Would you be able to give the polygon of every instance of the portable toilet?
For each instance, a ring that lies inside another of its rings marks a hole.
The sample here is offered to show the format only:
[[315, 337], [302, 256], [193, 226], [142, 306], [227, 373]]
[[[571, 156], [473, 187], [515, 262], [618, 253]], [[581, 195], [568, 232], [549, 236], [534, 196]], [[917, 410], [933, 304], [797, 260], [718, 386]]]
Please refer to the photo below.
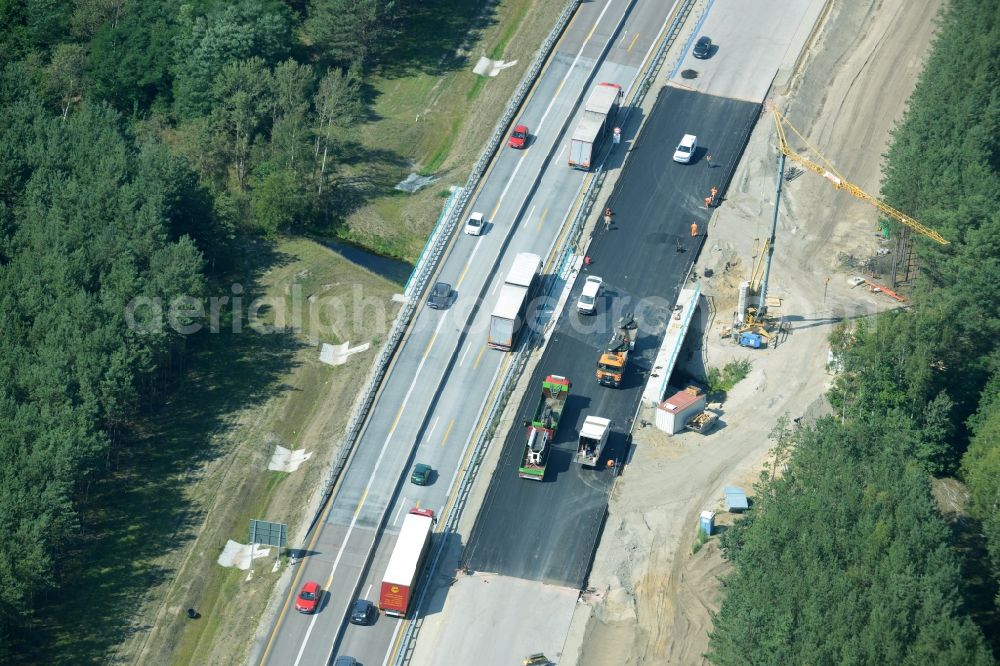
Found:
[[711, 511], [705, 511], [701, 512], [699, 526], [700, 532], [708, 536], [712, 535], [714, 528], [715, 513]]
[[727, 511], [735, 513], [742, 513], [748, 509], [748, 502], [744, 489], [737, 487], [724, 487], [725, 505]]

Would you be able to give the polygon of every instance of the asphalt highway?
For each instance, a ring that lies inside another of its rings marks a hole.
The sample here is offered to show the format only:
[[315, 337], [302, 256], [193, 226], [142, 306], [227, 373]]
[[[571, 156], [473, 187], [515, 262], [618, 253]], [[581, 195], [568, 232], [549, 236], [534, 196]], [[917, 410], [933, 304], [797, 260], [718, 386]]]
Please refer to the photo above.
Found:
[[[347, 608], [357, 596], [377, 600], [377, 589], [396, 538], [403, 513], [416, 505], [444, 512], [490, 389], [509, 355], [486, 349], [486, 327], [502, 278], [517, 252], [526, 251], [547, 255], [586, 176], [559, 163], [565, 148], [561, 136], [573, 124], [580, 101], [596, 81], [613, 81], [628, 87], [670, 9], [652, 1], [607, 0], [582, 4], [540, 78], [519, 119], [530, 127], [533, 138], [526, 151], [501, 149], [471, 208], [485, 213], [487, 227], [483, 237], [456, 236], [436, 278], [451, 283], [457, 294], [449, 310], [420, 310], [387, 376], [370, 418], [317, 530], [305, 545], [292, 585], [275, 625], [250, 656], [254, 662], [280, 664], [326, 664], [336, 655], [350, 654], [366, 664], [382, 663], [390, 657], [402, 623], [382, 616], [370, 627], [356, 627], [346, 623]], [[325, 592], [318, 614], [303, 617], [291, 609], [295, 594], [305, 580], [317, 580]], [[415, 462], [428, 463], [436, 470], [431, 484], [423, 488], [408, 484], [409, 472]]]
[[[464, 555], [463, 565], [472, 569], [583, 589], [604, 520], [612, 475], [608, 469], [585, 469], [573, 462], [579, 429], [588, 414], [610, 418], [615, 425], [606, 458], [625, 460], [628, 454], [628, 436], [646, 378], [661, 343], [671, 309], [705, 239], [704, 231], [711, 211], [703, 202], [714, 186], [721, 201], [760, 111], [760, 105], [668, 87], [662, 89], [607, 204], [614, 213], [611, 228], [598, 223], [587, 252], [592, 262], [581, 271], [518, 409], [518, 424], [533, 411], [543, 379], [551, 373], [568, 377], [573, 383], [543, 483], [521, 480], [516, 473], [525, 445], [525, 430], [517, 425], [507, 435], [504, 448]], [[617, 389], [600, 386], [595, 379], [595, 365], [622, 312], [633, 312], [640, 330], [623, 386]], [[596, 316], [581, 316], [573, 308], [587, 274], [602, 276], [605, 289]], [[672, 162], [673, 149], [684, 134], [697, 134], [700, 146], [691, 164]], [[698, 236], [692, 236], [691, 223], [697, 224]]]

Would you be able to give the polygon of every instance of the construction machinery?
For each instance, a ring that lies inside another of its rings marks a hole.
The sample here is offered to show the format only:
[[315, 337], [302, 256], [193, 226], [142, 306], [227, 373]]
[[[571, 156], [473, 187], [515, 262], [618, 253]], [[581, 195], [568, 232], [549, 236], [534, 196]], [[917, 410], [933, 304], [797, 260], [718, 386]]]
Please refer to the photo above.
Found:
[[[916, 220], [866, 192], [856, 185], [846, 180], [833, 166], [829, 161], [820, 154], [776, 108], [773, 104], [770, 108], [776, 125], [778, 140], [778, 149], [782, 154], [808, 170], [814, 172], [830, 181], [836, 189], [842, 190], [874, 206], [883, 214], [895, 220], [910, 229], [942, 245], [950, 244], [947, 240], [934, 230], [921, 224]], [[794, 151], [789, 147], [786, 136], [786, 128], [790, 131], [810, 149], [825, 166], [821, 165]]]
[[[908, 229], [943, 245], [950, 242], [937, 232], [863, 190], [843, 177], [830, 162], [815, 149], [774, 105], [769, 106], [776, 128], [779, 156], [775, 200], [769, 237], [764, 244], [750, 280], [741, 284], [740, 303], [736, 322], [732, 329], [733, 338], [746, 346], [764, 346], [773, 338], [777, 323], [768, 318], [768, 283], [775, 246], [775, 237], [782, 184], [785, 179], [785, 161], [786, 157], [802, 167], [827, 179], [839, 190], [843, 190], [855, 197], [872, 205], [882, 214], [898, 222]], [[795, 151], [788, 145], [789, 131], [815, 155], [818, 162]], [[761, 262], [766, 257], [762, 273], [758, 273]], [[759, 288], [754, 284], [759, 274]]]
[[631, 313], [626, 313], [619, 319], [614, 333], [605, 350], [601, 355], [597, 365], [596, 378], [601, 385], [619, 388], [622, 384], [629, 356], [634, 349], [637, 333], [637, 326]]
[[543, 481], [553, 438], [558, 428], [560, 419], [568, 396], [570, 382], [567, 378], [556, 375], [548, 375], [543, 382], [541, 395], [531, 421], [526, 421], [526, 444], [518, 474], [520, 478], [538, 481]]

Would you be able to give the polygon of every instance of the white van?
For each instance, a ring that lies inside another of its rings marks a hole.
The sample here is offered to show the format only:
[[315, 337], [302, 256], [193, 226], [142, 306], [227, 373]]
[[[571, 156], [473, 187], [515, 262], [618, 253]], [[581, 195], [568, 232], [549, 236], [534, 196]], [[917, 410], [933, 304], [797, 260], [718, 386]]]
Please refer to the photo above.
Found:
[[681, 163], [690, 163], [697, 148], [697, 138], [695, 135], [685, 134], [678, 145], [673, 155], [673, 161]]
[[593, 314], [596, 310], [596, 304], [603, 282], [602, 278], [595, 276], [588, 276], [585, 281], [581, 294], [578, 300], [577, 307], [579, 313], [584, 314]]

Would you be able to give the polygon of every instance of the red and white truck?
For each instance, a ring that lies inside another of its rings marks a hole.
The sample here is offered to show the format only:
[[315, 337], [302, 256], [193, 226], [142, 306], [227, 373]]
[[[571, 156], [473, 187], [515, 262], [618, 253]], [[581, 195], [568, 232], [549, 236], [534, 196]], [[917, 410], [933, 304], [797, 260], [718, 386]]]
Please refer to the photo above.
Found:
[[433, 510], [413, 508], [406, 515], [380, 587], [379, 607], [385, 614], [402, 618], [408, 614], [430, 545], [435, 519]]

